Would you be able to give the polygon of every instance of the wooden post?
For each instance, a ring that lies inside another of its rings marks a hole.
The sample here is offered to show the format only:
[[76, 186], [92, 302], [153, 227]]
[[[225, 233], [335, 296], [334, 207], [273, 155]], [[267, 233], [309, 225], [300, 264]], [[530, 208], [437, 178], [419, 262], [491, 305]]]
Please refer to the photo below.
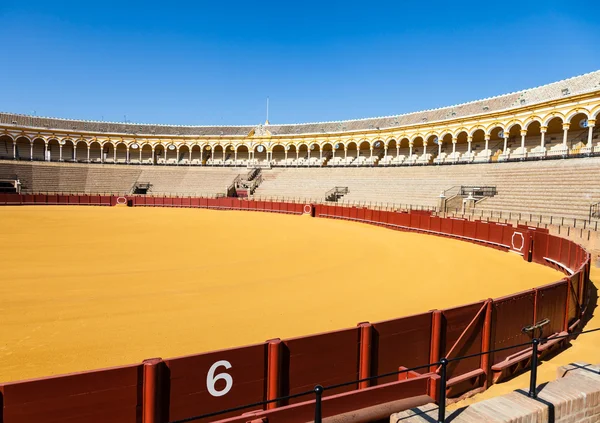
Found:
[[[430, 354], [430, 363], [437, 363], [440, 359], [441, 349], [442, 327], [442, 312], [439, 310], [433, 310], [432, 315], [431, 343]], [[429, 370], [431, 372], [435, 372], [438, 365], [432, 365]]]
[[[481, 349], [482, 353], [489, 352], [491, 349], [492, 318], [493, 306], [493, 299], [488, 299], [486, 303], [486, 307], [484, 325], [482, 331], [482, 344]], [[486, 377], [484, 384], [484, 389], [486, 389], [492, 384], [492, 377], [491, 366], [492, 361], [491, 354], [481, 354], [481, 368], [484, 370]]]
[[[372, 347], [371, 349], [372, 337], [372, 325], [367, 322], [357, 324], [360, 328], [360, 350], [359, 379], [367, 378], [371, 376], [371, 355]], [[359, 389], [364, 389], [370, 387], [370, 381], [359, 382]]]
[[[272, 400], [278, 398], [280, 390], [280, 381], [281, 349], [281, 343], [280, 339], [268, 340], [268, 373], [267, 396], [267, 400]], [[272, 402], [267, 404], [267, 408], [268, 410], [276, 408], [278, 406], [277, 402]]]
[[159, 389], [158, 366], [162, 362], [162, 358], [154, 358], [143, 361], [143, 387], [142, 410], [142, 423], [159, 423]]

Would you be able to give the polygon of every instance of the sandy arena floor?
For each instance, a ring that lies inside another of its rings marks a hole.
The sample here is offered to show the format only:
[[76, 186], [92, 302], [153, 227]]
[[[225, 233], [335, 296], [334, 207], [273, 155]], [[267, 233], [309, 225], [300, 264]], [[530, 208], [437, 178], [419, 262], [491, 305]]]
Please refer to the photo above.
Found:
[[127, 364], [158, 356], [165, 358], [264, 341], [276, 337], [285, 338], [353, 326], [359, 321], [378, 321], [513, 293], [560, 279], [563, 275], [549, 268], [524, 262], [519, 256], [450, 239], [388, 230], [384, 228], [342, 221], [264, 213], [211, 211], [193, 209], [32, 206], [0, 208], [2, 272], [0, 278], [0, 382]]

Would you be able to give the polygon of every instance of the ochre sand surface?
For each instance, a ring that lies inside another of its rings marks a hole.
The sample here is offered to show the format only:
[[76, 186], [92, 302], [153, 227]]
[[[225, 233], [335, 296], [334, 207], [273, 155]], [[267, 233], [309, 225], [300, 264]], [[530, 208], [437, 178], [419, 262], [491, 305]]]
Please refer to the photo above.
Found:
[[[546, 361], [541, 362], [538, 368], [537, 383], [538, 386], [546, 382], [556, 379], [557, 371], [559, 367], [572, 363], [581, 362], [592, 364], [596, 364], [600, 363], [600, 331], [581, 335], [572, 341], [570, 346], [559, 354]], [[473, 397], [464, 400], [452, 405], [448, 410], [454, 410], [470, 404], [494, 397], [506, 394], [518, 389], [529, 390], [530, 372], [528, 371], [506, 382], [494, 385], [484, 392]], [[597, 308], [593, 315], [582, 330], [586, 330], [600, 328], [600, 319]], [[600, 285], [600, 268], [592, 266], [590, 277], [596, 288]]]
[[152, 356], [165, 358], [266, 341], [275, 337], [286, 338], [355, 326], [358, 322], [390, 319], [500, 296], [559, 280], [563, 275], [551, 269], [523, 261], [520, 256], [456, 240], [343, 221], [255, 212], [217, 211], [192, 209], [50, 206], [0, 207], [2, 272], [0, 278], [0, 382], [135, 363]]

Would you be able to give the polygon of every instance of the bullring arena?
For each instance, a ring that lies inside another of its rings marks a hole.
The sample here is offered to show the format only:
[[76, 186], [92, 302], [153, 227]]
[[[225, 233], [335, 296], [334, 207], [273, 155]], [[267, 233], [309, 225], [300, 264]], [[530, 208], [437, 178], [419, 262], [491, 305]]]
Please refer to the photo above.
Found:
[[315, 124], [201, 127], [91, 122], [0, 113], [0, 211], [3, 266], [0, 305], [4, 325], [0, 337], [0, 423], [47, 421], [126, 422], [222, 421], [302, 422], [317, 420], [315, 412], [340, 421], [374, 421], [426, 403], [473, 402], [527, 385], [530, 367], [539, 368], [537, 383], [550, 381], [559, 366], [575, 361], [597, 362], [600, 355], [599, 332], [576, 334], [600, 326], [595, 318], [600, 194], [600, 140], [595, 124], [600, 112], [600, 75], [599, 71], [536, 88], [451, 107], [390, 117]]

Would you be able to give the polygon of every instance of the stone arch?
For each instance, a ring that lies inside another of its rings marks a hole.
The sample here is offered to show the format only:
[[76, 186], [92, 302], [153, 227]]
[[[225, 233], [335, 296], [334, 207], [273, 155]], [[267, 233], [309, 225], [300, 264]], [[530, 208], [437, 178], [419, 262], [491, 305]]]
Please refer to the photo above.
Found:
[[154, 159], [153, 159], [155, 164], [162, 164], [166, 163], [166, 149], [165, 145], [159, 143], [154, 146]]
[[253, 149], [253, 157], [255, 161], [262, 162], [266, 162], [268, 149], [266, 145], [260, 143], [256, 145], [255, 145]]
[[348, 162], [350, 162], [356, 160], [358, 156], [358, 145], [356, 141], [354, 140], [348, 140], [344, 146], [345, 150], [345, 157], [349, 158]]
[[213, 145], [212, 149], [211, 160], [212, 165], [224, 165], [225, 151], [224, 147], [220, 144], [215, 144], [217, 145]]
[[60, 141], [60, 142], [62, 146], [62, 160], [71, 162], [75, 161], [75, 151], [74, 147], [75, 143], [72, 138], [65, 138], [61, 140]]
[[568, 143], [571, 148], [575, 148], [587, 145], [589, 132], [587, 122], [589, 118], [587, 111], [582, 110], [577, 113], [570, 116], [568, 122], [570, 123], [569, 127], [567, 131], [567, 135]]
[[541, 125], [543, 121], [539, 116], [532, 116], [528, 118], [523, 122], [523, 129], [528, 130], [529, 126], [537, 121], [541, 127]]
[[188, 164], [191, 162], [191, 158], [190, 153], [191, 152], [190, 147], [186, 144], [181, 144], [179, 148], [177, 160], [178, 165], [179, 164]]
[[371, 144], [367, 139], [363, 139], [357, 142], [358, 148], [358, 157], [370, 157], [371, 153]]
[[[13, 141], [14, 141], [13, 137], [8, 134], [0, 134], [0, 158], [7, 159], [13, 159]], [[16, 151], [15, 156], [16, 158]]]
[[24, 136], [16, 136], [16, 160], [32, 160], [31, 153], [31, 141], [28, 137]]
[[152, 145], [150, 143], [146, 142], [140, 146], [141, 156], [141, 160], [142, 164], [149, 164], [153, 163]]
[[32, 150], [32, 160], [41, 161], [45, 161], [46, 140], [41, 137], [34, 137], [31, 142], [33, 147]]
[[332, 142], [328, 141], [319, 146], [321, 147], [321, 153], [323, 158], [331, 159], [333, 157], [334, 153], [334, 146]]
[[275, 165], [283, 165], [286, 157], [286, 148], [283, 144], [279, 143], [275, 143], [271, 148], [270, 164]]
[[80, 162], [88, 162], [88, 156], [89, 144], [83, 139], [77, 139], [74, 145], [75, 151], [75, 161]]
[[102, 158], [102, 153], [103, 149], [102, 145], [99, 141], [95, 140], [94, 140], [89, 143], [89, 158], [90, 162], [100, 162]]
[[195, 165], [199, 165], [201, 162], [201, 146], [196, 143], [191, 146], [191, 164]]
[[120, 141], [115, 145], [116, 158], [115, 162], [123, 164], [128, 162], [128, 151], [129, 149], [126, 143], [122, 141]]
[[543, 126], [549, 126], [549, 125], [551, 121], [556, 119], [560, 119], [561, 122], [565, 122], [564, 116], [562, 113], [558, 112], [554, 112], [544, 118], [542, 127]]
[[61, 144], [57, 138], [50, 138], [47, 143], [47, 147], [46, 160], [49, 161], [59, 161], [60, 157]]

